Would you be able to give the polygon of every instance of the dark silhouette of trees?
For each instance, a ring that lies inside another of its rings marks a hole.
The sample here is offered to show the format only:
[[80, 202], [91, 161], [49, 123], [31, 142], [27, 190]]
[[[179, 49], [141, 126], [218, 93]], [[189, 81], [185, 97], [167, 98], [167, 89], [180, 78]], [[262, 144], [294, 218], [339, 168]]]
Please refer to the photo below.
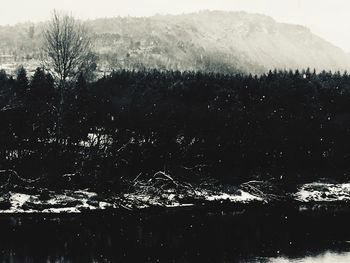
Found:
[[27, 73], [23, 66], [21, 66], [17, 69], [16, 74], [16, 94], [22, 98], [27, 91], [28, 85], [29, 82], [27, 77]]
[[41, 68], [37, 68], [31, 80], [29, 88], [30, 88], [30, 95], [32, 98], [32, 100], [38, 99], [47, 102], [53, 99], [54, 95], [54, 81], [51, 75], [52, 74], [47, 73]]
[[37, 68], [33, 76], [29, 85], [29, 90], [27, 93], [27, 101], [26, 105], [28, 114], [28, 119], [32, 128], [32, 135], [34, 138], [40, 138], [40, 140], [45, 140], [52, 139], [54, 133], [54, 129], [56, 118], [57, 110], [54, 105], [55, 105], [56, 96], [54, 86], [54, 81], [51, 75], [47, 73], [46, 74], [42, 68]]
[[[89, 184], [118, 186], [120, 177], [151, 176], [158, 171], [166, 171], [177, 177], [210, 176], [234, 182], [240, 182], [252, 179], [275, 179], [291, 182], [311, 181], [321, 177], [347, 180], [350, 156], [350, 76], [346, 73], [315, 72], [311, 70], [299, 71], [272, 71], [262, 76], [209, 74], [201, 73], [146, 70], [142, 71], [117, 71], [94, 82], [88, 82], [82, 73], [74, 81], [67, 80], [65, 108], [62, 117], [63, 127], [59, 144], [55, 128], [57, 124], [56, 115], [60, 94], [54, 87], [54, 80], [39, 67], [28, 85], [22, 71], [21, 76], [13, 79], [0, 71], [0, 155], [4, 157], [0, 163], [2, 167], [14, 169], [22, 174], [43, 174], [56, 178], [65, 173], [82, 175]], [[22, 97], [15, 95], [16, 89], [21, 86], [24, 92]], [[63, 144], [61, 151], [56, 149]]]

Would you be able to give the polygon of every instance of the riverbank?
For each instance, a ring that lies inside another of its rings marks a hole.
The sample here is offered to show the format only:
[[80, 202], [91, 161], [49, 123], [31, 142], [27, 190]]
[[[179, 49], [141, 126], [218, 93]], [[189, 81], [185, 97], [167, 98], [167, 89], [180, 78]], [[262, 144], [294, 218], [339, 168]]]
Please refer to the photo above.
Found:
[[294, 187], [288, 187], [278, 183], [259, 181], [251, 181], [235, 186], [221, 183], [214, 180], [207, 179], [191, 184], [187, 182], [179, 181], [162, 172], [158, 172], [150, 180], [142, 180], [124, 181], [123, 192], [117, 193], [112, 191], [96, 192], [89, 188], [80, 190], [75, 189], [63, 190], [51, 190], [47, 188], [33, 187], [28, 188], [24, 187], [11, 189], [0, 194], [0, 213], [5, 214], [27, 213], [32, 214], [41, 213], [45, 214], [76, 213], [82, 213], [90, 211], [116, 210], [120, 209], [132, 211], [145, 210], [153, 208], [166, 209], [203, 209], [216, 207], [224, 209], [238, 207], [246, 207], [250, 205], [259, 206], [265, 206], [279, 204], [286, 204], [301, 207], [319, 207], [337, 204], [347, 204], [350, 200], [350, 183], [333, 183], [317, 182], [298, 185]]

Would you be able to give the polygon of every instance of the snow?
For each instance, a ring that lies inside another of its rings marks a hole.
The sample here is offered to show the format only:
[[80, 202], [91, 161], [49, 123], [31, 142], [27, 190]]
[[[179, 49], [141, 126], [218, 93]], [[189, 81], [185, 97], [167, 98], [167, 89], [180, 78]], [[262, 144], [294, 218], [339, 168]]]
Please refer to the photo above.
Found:
[[28, 201], [31, 196], [26, 194], [14, 193], [13, 195], [12, 193], [10, 200], [12, 205], [16, 207], [22, 206], [26, 201]]
[[41, 211], [37, 211], [35, 212], [48, 213], [80, 213], [81, 211], [76, 207], [69, 207], [65, 208], [53, 208], [45, 209]]
[[[124, 194], [122, 199], [118, 196], [112, 196], [107, 199], [100, 200], [97, 193], [86, 190], [73, 191], [47, 192], [48, 199], [43, 200], [39, 194], [31, 194], [9, 192], [9, 198], [10, 208], [5, 210], [0, 210], [0, 213], [80, 213], [87, 210], [102, 210], [110, 208], [116, 208], [120, 206], [130, 209], [135, 208], [140, 209], [155, 206], [173, 208], [194, 206], [196, 202], [205, 202], [222, 201], [234, 203], [247, 203], [255, 201], [261, 202], [264, 201], [261, 197], [256, 196], [240, 189], [225, 191], [221, 188], [214, 191], [202, 188], [197, 188], [193, 191], [185, 192], [179, 192], [175, 189], [171, 188], [163, 191], [157, 194], [150, 192], [145, 191]], [[298, 189], [292, 196], [295, 200], [306, 203], [309, 202], [323, 202], [350, 201], [350, 183], [339, 184], [323, 183], [317, 182], [301, 185]], [[193, 199], [193, 203], [188, 202], [187, 196]]]
[[86, 140], [80, 141], [79, 144], [80, 146], [85, 147], [100, 146], [100, 148], [103, 148], [104, 145], [109, 145], [113, 142], [112, 138], [108, 135], [105, 134], [89, 133]]
[[171, 208], [182, 207], [190, 207], [195, 205], [193, 204], [184, 204], [178, 203], [174, 203], [172, 204], [166, 205], [167, 208]]
[[271, 263], [323, 263], [331, 262], [344, 263], [348, 263], [350, 258], [350, 252], [346, 252], [340, 253], [336, 251], [327, 251], [327, 252], [317, 255], [312, 255], [301, 258], [291, 259], [286, 258], [282, 257], [273, 258], [268, 260], [264, 260], [264, 262]]
[[208, 191], [204, 189], [197, 189], [192, 193], [188, 193], [188, 195], [181, 194], [174, 192], [170, 191], [166, 191], [162, 194], [158, 195], [151, 195], [143, 193], [135, 193], [125, 194], [124, 197], [125, 199], [138, 208], [146, 208], [152, 206], [175, 207], [181, 207], [194, 206], [194, 203], [182, 203], [182, 200], [187, 197], [190, 197], [198, 201], [228, 201], [234, 203], [248, 203], [254, 201], [263, 201], [263, 199], [259, 197], [253, 195], [241, 190], [236, 191], [235, 193], [213, 192]]
[[[0, 213], [79, 213], [83, 210], [98, 210], [105, 209], [116, 206], [107, 202], [103, 202], [95, 201], [96, 205], [88, 204], [92, 197], [93, 198], [97, 196], [97, 194], [93, 192], [89, 192], [84, 190], [79, 191], [64, 191], [63, 193], [59, 193], [51, 194], [51, 198], [47, 200], [40, 200], [38, 195], [31, 195], [19, 193], [15, 193], [9, 192], [10, 196], [9, 200], [11, 204], [11, 208], [4, 210], [0, 210]], [[33, 208], [28, 209], [24, 206], [29, 203]], [[45, 209], [40, 209], [43, 205]]]
[[319, 202], [323, 202], [346, 201], [350, 201], [350, 183], [339, 184], [321, 183], [312, 183], [308, 184], [305, 184], [298, 188], [298, 192], [294, 196], [296, 200], [303, 202], [308, 202], [312, 201]]
[[262, 198], [252, 195], [244, 191], [240, 190], [239, 189], [240, 195], [236, 195], [224, 193], [212, 195], [207, 196], [205, 199], [209, 201], [222, 201], [227, 200], [233, 202], [238, 202], [245, 203], [253, 201], [262, 201]]
[[18, 193], [11, 193], [10, 191], [10, 198], [9, 200], [11, 204], [11, 207], [8, 209], [4, 210], [0, 210], [0, 213], [32, 213], [36, 211], [31, 210], [25, 210], [21, 207], [33, 196], [30, 195]]
[[115, 207], [109, 203], [105, 202], [99, 202], [99, 209], [103, 209], [101, 210], [106, 209], [111, 207]]

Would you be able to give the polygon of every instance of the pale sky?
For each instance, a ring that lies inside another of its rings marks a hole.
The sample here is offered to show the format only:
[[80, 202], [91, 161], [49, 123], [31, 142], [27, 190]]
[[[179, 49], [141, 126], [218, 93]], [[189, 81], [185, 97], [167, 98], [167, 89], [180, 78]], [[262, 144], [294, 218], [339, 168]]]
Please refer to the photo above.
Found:
[[177, 14], [200, 11], [201, 10], [223, 10], [232, 11], [243, 10], [248, 12], [265, 14], [274, 18], [278, 21], [304, 25], [310, 28], [313, 32], [326, 39], [350, 53], [350, 0], [0, 0], [0, 24], [14, 24], [19, 22], [30, 21], [36, 22], [43, 21], [48, 19], [52, 10], [54, 9], [70, 11], [77, 17], [84, 19], [90, 19], [102, 17], [125, 16], [150, 16], [156, 14]]

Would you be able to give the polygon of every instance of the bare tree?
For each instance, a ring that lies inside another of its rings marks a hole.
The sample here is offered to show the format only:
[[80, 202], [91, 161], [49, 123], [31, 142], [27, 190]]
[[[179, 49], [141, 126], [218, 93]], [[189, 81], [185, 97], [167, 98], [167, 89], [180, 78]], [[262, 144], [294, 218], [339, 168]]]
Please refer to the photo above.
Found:
[[44, 53], [43, 60], [45, 69], [51, 72], [56, 81], [56, 86], [58, 87], [60, 96], [60, 103], [58, 115], [58, 133], [60, 133], [62, 122], [62, 116], [65, 90], [67, 86], [67, 81], [73, 81], [81, 74], [86, 75], [93, 69], [92, 65], [94, 62], [95, 57], [92, 52], [92, 43], [87, 29], [83, 24], [76, 20], [70, 15], [57, 12], [55, 9], [52, 14], [52, 17], [44, 31], [44, 40], [43, 49]]
[[60, 84], [64, 84], [69, 79], [74, 79], [80, 74], [90, 69], [93, 57], [92, 51], [92, 43], [87, 28], [81, 23], [75, 20], [73, 16], [53, 11], [52, 18], [44, 32], [44, 50], [46, 54], [44, 62], [47, 69], [49, 69], [53, 74], [55, 78], [59, 80]]

